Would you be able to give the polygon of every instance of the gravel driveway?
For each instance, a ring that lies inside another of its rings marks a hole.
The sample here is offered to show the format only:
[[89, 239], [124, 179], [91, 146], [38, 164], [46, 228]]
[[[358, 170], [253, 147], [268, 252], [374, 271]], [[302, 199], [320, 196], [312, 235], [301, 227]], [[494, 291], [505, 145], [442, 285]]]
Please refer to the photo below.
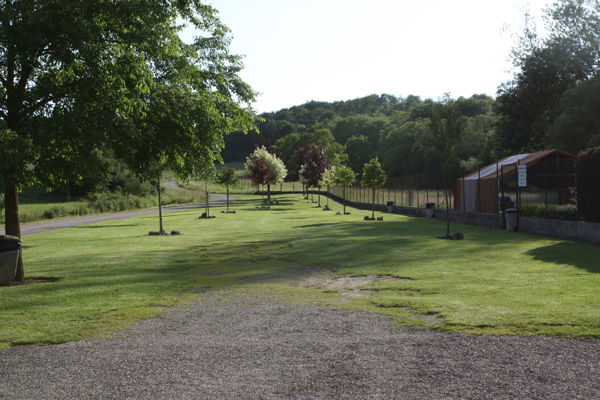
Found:
[[566, 339], [542, 337], [474, 336], [395, 327], [385, 316], [358, 312], [339, 311], [320, 307], [291, 305], [272, 297], [244, 296], [235, 291], [203, 293], [201, 301], [176, 309], [140, 324], [111, 338], [77, 342], [48, 347], [28, 346], [14, 347], [0, 352], [0, 399], [357, 399], [600, 399], [600, 340]]

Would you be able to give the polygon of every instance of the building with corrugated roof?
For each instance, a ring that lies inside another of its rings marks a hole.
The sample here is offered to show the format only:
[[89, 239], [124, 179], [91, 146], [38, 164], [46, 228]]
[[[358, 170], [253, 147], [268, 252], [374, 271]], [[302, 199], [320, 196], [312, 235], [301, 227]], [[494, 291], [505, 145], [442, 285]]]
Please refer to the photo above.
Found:
[[[517, 205], [522, 194], [536, 196], [537, 201], [549, 201], [549, 195], [553, 204], [566, 204], [569, 200], [569, 192], [575, 185], [575, 155], [561, 150], [556, 149], [547, 151], [509, 156], [462, 177], [457, 180], [454, 187], [454, 209], [470, 212], [499, 213], [508, 207]], [[518, 165], [525, 166], [527, 187], [518, 187]]]

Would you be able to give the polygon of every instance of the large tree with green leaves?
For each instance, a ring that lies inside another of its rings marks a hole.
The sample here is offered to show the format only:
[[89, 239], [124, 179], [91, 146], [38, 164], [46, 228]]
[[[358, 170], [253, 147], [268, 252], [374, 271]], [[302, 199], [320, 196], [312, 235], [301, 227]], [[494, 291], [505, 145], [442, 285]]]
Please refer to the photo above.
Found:
[[[570, 150], [575, 151], [581, 150], [580, 144], [571, 142], [569, 138], [555, 137], [557, 133], [568, 136], [572, 130], [563, 124], [569, 119], [569, 111], [574, 108], [581, 109], [583, 97], [574, 97], [571, 89], [581, 87], [581, 83], [587, 80], [597, 78], [600, 70], [600, 3], [596, 0], [558, 0], [545, 10], [545, 35], [540, 35], [533, 29], [528, 27], [513, 51], [515, 70], [514, 78], [499, 88], [498, 109], [501, 115], [499, 130], [504, 146], [513, 151], [532, 150], [542, 150], [551, 145], [562, 144], [571, 145]], [[585, 128], [589, 115], [581, 113], [583, 120], [573, 120], [569, 121], [577, 124], [577, 136], [582, 136], [582, 131], [588, 130], [587, 136], [594, 134], [595, 125]], [[562, 112], [561, 129], [554, 128], [557, 119]], [[590, 94], [584, 84], [581, 95]], [[583, 108], [593, 108], [592, 104]], [[586, 141], [582, 141], [581, 145], [587, 145]], [[596, 102], [592, 96], [591, 101]]]
[[387, 177], [377, 157], [375, 157], [368, 162], [364, 164], [362, 171], [363, 171], [362, 175], [361, 184], [364, 188], [372, 189], [372, 214], [371, 218], [374, 219], [375, 198], [376, 194], [376, 190], [385, 184]]
[[[252, 126], [253, 118], [247, 105], [253, 98], [253, 92], [237, 75], [241, 67], [240, 58], [228, 52], [228, 30], [218, 19], [216, 10], [199, 0], [181, 1], [121, 0], [116, 2], [40, 0], [0, 1], [0, 173], [6, 196], [5, 219], [6, 233], [19, 236], [18, 191], [24, 185], [39, 181], [50, 185], [77, 178], [77, 170], [85, 167], [85, 155], [101, 145], [112, 150], [140, 175], [167, 166], [180, 175], [190, 173], [193, 162], [207, 165], [220, 157], [219, 152], [223, 145], [223, 134], [236, 129], [247, 130]], [[184, 24], [191, 24], [202, 33], [190, 44], [183, 43], [178, 35]], [[24, 280], [23, 264], [20, 259], [16, 279]]]

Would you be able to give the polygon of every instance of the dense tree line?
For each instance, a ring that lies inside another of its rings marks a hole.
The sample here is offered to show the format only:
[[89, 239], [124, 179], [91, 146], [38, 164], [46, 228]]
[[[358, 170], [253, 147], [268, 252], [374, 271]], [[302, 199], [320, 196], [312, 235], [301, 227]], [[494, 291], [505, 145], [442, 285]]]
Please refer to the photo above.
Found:
[[[296, 151], [311, 142], [323, 148], [333, 165], [347, 164], [359, 175], [362, 171], [363, 165], [374, 157], [378, 157], [387, 173], [392, 176], [410, 175], [439, 170], [440, 159], [432, 149], [428, 126], [434, 107], [440, 102], [429, 99], [423, 100], [416, 96], [398, 98], [390, 95], [372, 96], [341, 102], [313, 102], [272, 113], [261, 114], [263, 121], [258, 124], [260, 134], [232, 134], [226, 140], [227, 146], [224, 153], [224, 160], [235, 160], [248, 154], [253, 147], [267, 141], [273, 144], [290, 170], [290, 179], [296, 178], [299, 167]], [[458, 159], [452, 168], [468, 168], [494, 160], [502, 152], [499, 148], [496, 127], [498, 117], [495, 111], [495, 99], [484, 95], [475, 95], [469, 98], [460, 98], [456, 100], [457, 107], [464, 122], [464, 134], [458, 148]]]

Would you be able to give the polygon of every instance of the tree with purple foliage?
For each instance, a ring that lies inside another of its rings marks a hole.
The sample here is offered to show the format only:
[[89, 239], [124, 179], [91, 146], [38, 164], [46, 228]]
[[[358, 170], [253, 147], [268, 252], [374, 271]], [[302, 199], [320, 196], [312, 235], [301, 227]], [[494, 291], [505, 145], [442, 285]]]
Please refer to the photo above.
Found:
[[319, 187], [318, 205], [320, 208], [320, 196], [321, 180], [325, 170], [330, 167], [330, 164], [325, 153], [322, 148], [317, 147], [314, 143], [309, 143], [305, 148], [303, 152], [304, 158], [300, 174], [303, 180], [306, 184], [308, 188], [313, 187]]

